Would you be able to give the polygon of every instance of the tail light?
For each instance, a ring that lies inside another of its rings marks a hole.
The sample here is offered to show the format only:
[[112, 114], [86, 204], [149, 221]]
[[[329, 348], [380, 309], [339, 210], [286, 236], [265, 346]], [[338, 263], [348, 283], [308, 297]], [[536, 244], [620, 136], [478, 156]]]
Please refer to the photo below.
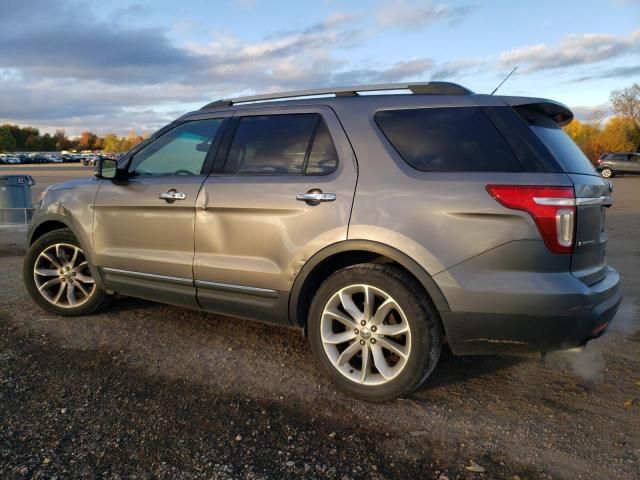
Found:
[[496, 200], [507, 208], [525, 211], [533, 218], [548, 248], [555, 253], [571, 253], [573, 249], [575, 236], [575, 225], [576, 207], [574, 189], [569, 187], [526, 186], [506, 185], [489, 185], [485, 188]]
[[601, 162], [604, 161], [600, 158], [598, 158], [596, 162], [598, 166], [599, 165], [603, 163]]

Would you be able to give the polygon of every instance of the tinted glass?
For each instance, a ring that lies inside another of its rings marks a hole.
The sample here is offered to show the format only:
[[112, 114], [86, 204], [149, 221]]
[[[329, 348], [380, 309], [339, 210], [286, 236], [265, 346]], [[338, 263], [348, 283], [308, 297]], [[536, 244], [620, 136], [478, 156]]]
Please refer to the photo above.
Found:
[[338, 158], [336, 150], [327, 127], [323, 120], [320, 120], [313, 140], [313, 144], [307, 162], [305, 173], [309, 175], [322, 175], [331, 173], [337, 168]]
[[159, 175], [200, 175], [207, 153], [224, 119], [212, 119], [188, 122], [174, 128], [150, 143], [134, 155], [128, 171], [140, 176]]
[[465, 108], [436, 108], [386, 111], [378, 112], [375, 116], [375, 120], [389, 141], [406, 162], [416, 169], [424, 171], [494, 171], [509, 172], [522, 170], [514, 154], [488, 117], [478, 107]]
[[615, 154], [617, 155], [612, 155], [612, 156], [611, 160], [620, 161], [627, 161], [628, 157], [627, 155], [623, 154]]
[[538, 112], [524, 109], [519, 109], [518, 111], [528, 123], [533, 131], [546, 147], [563, 169], [564, 172], [582, 174], [597, 174], [596, 170], [588, 159], [579, 148], [554, 120]]
[[537, 138], [525, 121], [510, 107], [482, 107], [482, 111], [487, 115], [502, 135], [515, 154], [524, 171], [527, 172], [563, 172], [562, 168], [554, 159], [542, 142]]
[[273, 175], [302, 174], [305, 159], [318, 116], [317, 114], [291, 114], [286, 115], [252, 116], [241, 118], [234, 136], [225, 167], [227, 173]]

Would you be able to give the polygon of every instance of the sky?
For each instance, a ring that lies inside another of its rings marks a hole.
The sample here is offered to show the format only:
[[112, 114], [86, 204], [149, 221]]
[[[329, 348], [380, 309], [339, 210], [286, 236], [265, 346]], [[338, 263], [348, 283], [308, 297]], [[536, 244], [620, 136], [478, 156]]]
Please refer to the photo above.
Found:
[[0, 122], [34, 126], [51, 133], [60, 127], [73, 136], [87, 129], [102, 135], [111, 132], [124, 134], [134, 127], [139, 133], [150, 133], [180, 115], [216, 99], [258, 93], [357, 84], [441, 80], [457, 82], [478, 93], [490, 93], [514, 66], [518, 69], [499, 91], [503, 94], [552, 98], [570, 106], [579, 119], [610, 115], [609, 92], [640, 81], [640, 0], [562, 1], [489, 0], [379, 1], [156, 0], [152, 1], [0, 0]]

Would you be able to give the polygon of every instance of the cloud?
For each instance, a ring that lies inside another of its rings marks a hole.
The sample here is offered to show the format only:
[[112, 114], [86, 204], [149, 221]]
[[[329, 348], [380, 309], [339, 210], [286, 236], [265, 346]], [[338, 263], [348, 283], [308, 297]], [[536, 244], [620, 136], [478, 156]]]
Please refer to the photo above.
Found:
[[473, 74], [478, 73], [481, 69], [486, 68], [489, 64], [488, 60], [480, 59], [476, 59], [468, 58], [447, 62], [440, 65], [432, 72], [431, 79], [434, 80], [441, 80], [450, 81]]
[[417, 30], [434, 23], [438, 21], [447, 21], [450, 23], [457, 23], [466, 17], [474, 8], [470, 6], [465, 6], [453, 7], [443, 4], [438, 4], [428, 3], [421, 5], [409, 5], [401, 1], [385, 3], [383, 7], [379, 9], [376, 15], [377, 22], [383, 26], [400, 28], [406, 30]]
[[72, 3], [35, 1], [30, 3], [16, 0], [3, 0], [0, 6], [0, 17], [3, 21], [0, 31], [0, 65], [21, 70], [32, 75], [47, 77], [102, 79], [110, 82], [147, 83], [160, 83], [182, 79], [191, 71], [202, 67], [204, 59], [171, 45], [161, 29], [153, 28], [123, 27], [114, 22], [94, 19], [86, 9]]
[[581, 121], [587, 121], [602, 120], [609, 117], [613, 114], [613, 110], [610, 104], [607, 103], [593, 106], [581, 106], [569, 107], [574, 114], [575, 118]]
[[592, 72], [592, 73], [576, 78], [565, 83], [572, 83], [588, 81], [596, 79], [619, 78], [624, 78], [640, 76], [640, 65], [633, 65], [629, 66], [621, 66]]
[[544, 44], [540, 44], [507, 51], [500, 55], [500, 61], [503, 66], [518, 66], [525, 72], [536, 72], [580, 65], [588, 65], [622, 56], [627, 54], [640, 52], [640, 29], [627, 36], [603, 34], [592, 34], [570, 35], [561, 40], [557, 46], [551, 46]]

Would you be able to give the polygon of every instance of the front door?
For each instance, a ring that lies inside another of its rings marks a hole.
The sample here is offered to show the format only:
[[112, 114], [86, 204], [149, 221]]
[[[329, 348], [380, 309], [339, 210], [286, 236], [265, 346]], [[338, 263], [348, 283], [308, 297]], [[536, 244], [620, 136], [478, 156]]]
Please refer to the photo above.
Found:
[[105, 276], [108, 286], [122, 293], [179, 304], [197, 306], [193, 284], [192, 267], [194, 252], [194, 209], [197, 196], [205, 178], [205, 164], [209, 150], [216, 142], [216, 137], [222, 133], [224, 118], [211, 118], [184, 122], [169, 130], [138, 151], [127, 162], [128, 180], [123, 182], [103, 181], [96, 195], [93, 239], [96, 263]]
[[332, 110], [324, 107], [288, 109], [264, 108], [237, 111], [227, 134], [229, 147], [217, 157], [215, 171], [205, 182], [196, 206], [194, 277], [200, 303], [205, 309], [273, 322], [287, 322], [288, 295], [297, 273], [307, 260], [324, 247], [347, 238], [347, 230], [357, 177], [355, 158], [344, 132]]

